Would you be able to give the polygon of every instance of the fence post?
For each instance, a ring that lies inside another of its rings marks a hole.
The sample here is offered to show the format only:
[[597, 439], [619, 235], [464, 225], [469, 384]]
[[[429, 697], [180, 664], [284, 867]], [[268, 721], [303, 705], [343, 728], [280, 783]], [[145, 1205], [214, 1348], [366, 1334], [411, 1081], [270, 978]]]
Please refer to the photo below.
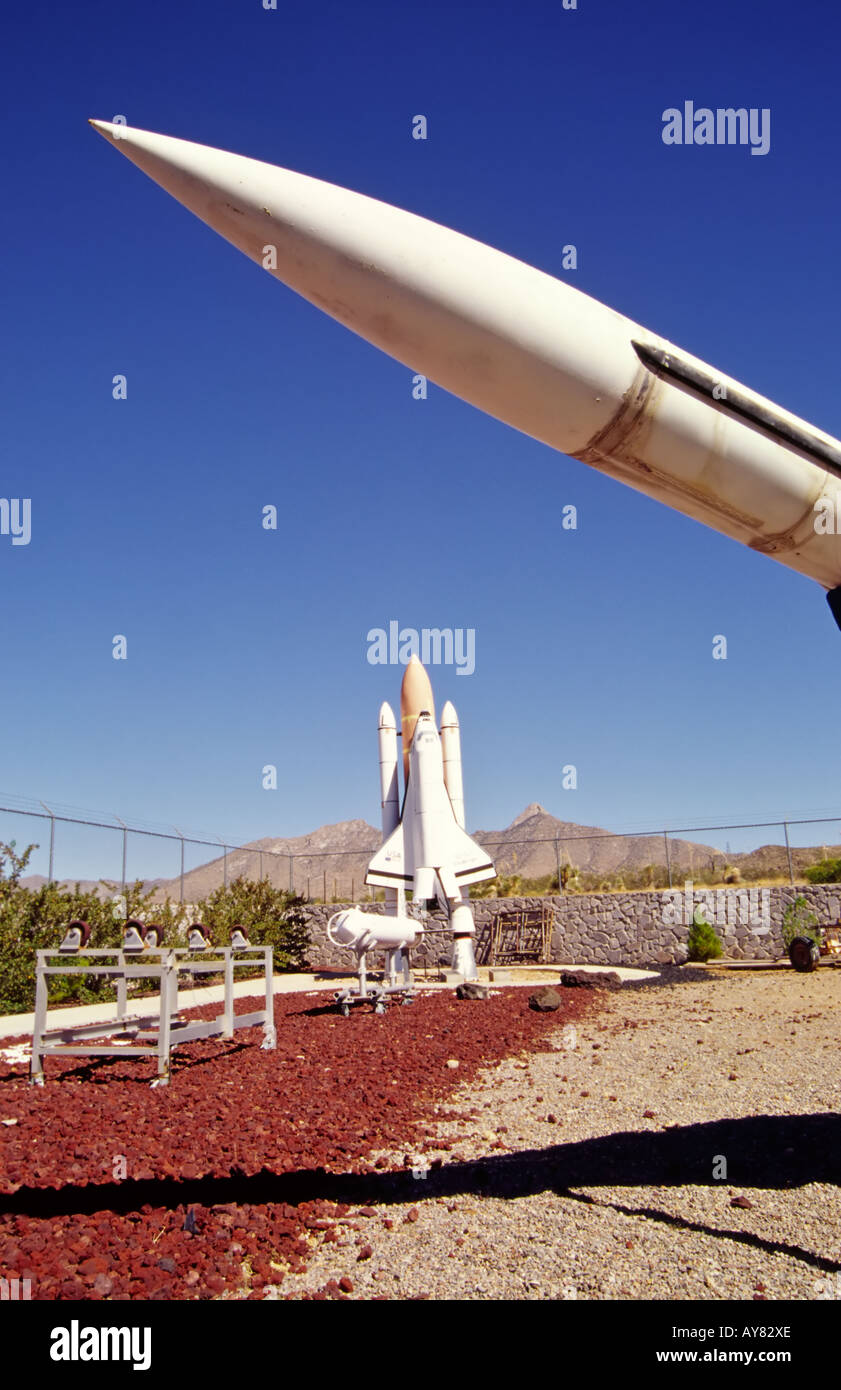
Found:
[[48, 813], [50, 820], [50, 838], [49, 861], [48, 877], [51, 883], [53, 881], [54, 871], [54, 846], [55, 818], [49, 807], [42, 800], [40, 803]]
[[122, 828], [122, 867], [121, 890], [122, 894], [125, 895], [126, 881], [127, 850], [127, 827], [119, 816], [114, 815], [114, 818]]
[[668, 874], [669, 888], [672, 889], [672, 872], [669, 845], [668, 833], [665, 829], [663, 833], [666, 858], [666, 862]]
[[558, 838], [556, 837], [555, 841], [558, 884], [558, 891], [560, 895], [563, 891], [561, 873], [561, 864], [559, 842]]
[[326, 869], [323, 872], [323, 900], [326, 905], [327, 902], [326, 877]]
[[793, 871], [793, 867], [788, 828], [787, 822], [783, 822], [783, 826], [784, 830], [788, 863], [790, 882], [793, 886], [795, 881]]
[[227, 845], [223, 845], [223, 866], [224, 888], [227, 889], [228, 880], [227, 869], [227, 857], [228, 849]]

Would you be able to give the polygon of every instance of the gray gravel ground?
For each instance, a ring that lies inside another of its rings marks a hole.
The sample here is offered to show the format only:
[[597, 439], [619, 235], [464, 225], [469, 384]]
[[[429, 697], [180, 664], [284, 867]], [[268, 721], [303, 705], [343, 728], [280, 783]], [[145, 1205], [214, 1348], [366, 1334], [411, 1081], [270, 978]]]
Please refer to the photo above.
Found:
[[550, 1052], [505, 1060], [440, 1108], [440, 1137], [455, 1141], [438, 1171], [424, 1168], [433, 1155], [390, 1155], [399, 1164], [416, 1166], [411, 1201], [387, 1201], [349, 1214], [340, 1243], [323, 1244], [315, 1233], [308, 1272], [286, 1276], [276, 1295], [300, 1297], [344, 1276], [353, 1281], [352, 1297], [459, 1299], [808, 1299], [841, 1297], [841, 1070], [837, 1043], [841, 969], [822, 968], [809, 976], [791, 972], [674, 971], [657, 984], [604, 993], [602, 1007], [576, 1028], [559, 1021]]

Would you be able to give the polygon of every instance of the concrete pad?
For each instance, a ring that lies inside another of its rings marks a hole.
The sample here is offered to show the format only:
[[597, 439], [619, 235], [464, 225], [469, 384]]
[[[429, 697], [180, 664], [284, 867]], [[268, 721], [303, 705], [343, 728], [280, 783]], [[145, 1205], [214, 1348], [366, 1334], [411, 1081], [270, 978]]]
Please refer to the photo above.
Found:
[[522, 985], [557, 984], [563, 971], [579, 971], [583, 973], [594, 974], [614, 973], [624, 982], [634, 982], [639, 980], [657, 978], [660, 972], [636, 968], [607, 965], [584, 965], [564, 964], [562, 965], [551, 965], [492, 967], [486, 971], [480, 967], [480, 979], [486, 972], [490, 981], [496, 985], [517, 986]]
[[565, 971], [577, 971], [596, 974], [609, 972], [618, 975], [623, 982], [657, 978], [661, 972], [636, 968], [613, 965], [581, 965], [565, 964], [555, 968], [559, 973]]

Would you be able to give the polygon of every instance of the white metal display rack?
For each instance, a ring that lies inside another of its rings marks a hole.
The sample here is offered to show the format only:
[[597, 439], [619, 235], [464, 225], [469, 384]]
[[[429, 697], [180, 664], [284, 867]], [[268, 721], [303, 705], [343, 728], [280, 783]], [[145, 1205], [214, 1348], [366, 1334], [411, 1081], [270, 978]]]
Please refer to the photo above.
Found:
[[[169, 1084], [171, 1048], [184, 1043], [210, 1037], [233, 1037], [235, 1029], [263, 1026], [262, 1050], [273, 1050], [277, 1044], [273, 1018], [273, 955], [271, 946], [210, 947], [200, 952], [181, 948], [147, 948], [140, 952], [127, 952], [122, 949], [84, 949], [70, 959], [56, 950], [37, 950], [35, 1014], [29, 1082], [44, 1085], [43, 1059], [47, 1056], [83, 1056], [108, 1055], [157, 1057], [157, 1074], [152, 1086]], [[109, 1021], [47, 1029], [48, 1011], [47, 982], [50, 975], [97, 975], [114, 979], [117, 988], [116, 1017]], [[178, 1014], [179, 975], [195, 976], [224, 972], [224, 1000], [222, 1013], [212, 1020], [183, 1019]], [[266, 1007], [248, 1014], [234, 1014], [234, 971], [255, 965], [262, 958]], [[132, 979], [157, 979], [159, 983], [159, 1013], [140, 1015], [127, 1013], [127, 982]]]

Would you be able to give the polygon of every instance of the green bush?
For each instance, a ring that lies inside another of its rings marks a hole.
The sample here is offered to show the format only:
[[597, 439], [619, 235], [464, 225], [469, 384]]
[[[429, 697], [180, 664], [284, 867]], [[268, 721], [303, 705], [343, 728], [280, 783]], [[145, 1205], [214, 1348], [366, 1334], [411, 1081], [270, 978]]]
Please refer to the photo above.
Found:
[[[115, 905], [92, 891], [62, 889], [55, 881], [33, 890], [19, 884], [34, 847], [30, 845], [22, 854], [17, 854], [14, 840], [8, 845], [0, 843], [0, 1013], [30, 1012], [34, 1008], [36, 952], [39, 948], [57, 950], [65, 926], [72, 920], [85, 920], [91, 924], [91, 947], [106, 948], [119, 946], [122, 938], [123, 908], [115, 916]], [[77, 975], [68, 977], [48, 976], [48, 997], [51, 1003], [67, 1002], [88, 1003], [113, 1001], [117, 994], [105, 977]], [[126, 886], [124, 895], [126, 916], [162, 922], [169, 942], [180, 921], [180, 909], [169, 902], [150, 910], [151, 892], [144, 892], [141, 882]], [[80, 953], [73, 964], [95, 963]], [[117, 885], [102, 883], [115, 897], [119, 892]]]
[[197, 905], [198, 918], [208, 926], [217, 945], [229, 944], [231, 927], [239, 924], [244, 928], [252, 945], [268, 945], [273, 947], [274, 970], [299, 970], [307, 968], [306, 956], [310, 939], [303, 897], [274, 887], [268, 880], [253, 881], [240, 876], [226, 887], [218, 888]]
[[817, 930], [818, 924], [818, 918], [809, 908], [807, 901], [803, 896], [798, 896], [795, 900], [786, 910], [783, 916], [781, 929], [784, 944], [787, 950], [795, 937], [807, 937], [817, 942], [819, 939]]
[[520, 875], [500, 873], [495, 879], [485, 880], [470, 886], [470, 897], [479, 899], [494, 898], [505, 898], [517, 896], [522, 892], [522, 880]]
[[688, 959], [692, 961], [705, 962], [722, 956], [723, 952], [722, 944], [714, 929], [706, 920], [701, 906], [695, 908], [688, 938]]
[[[123, 923], [128, 918], [161, 923], [165, 945], [186, 946], [187, 917], [184, 909], [167, 898], [163, 904], [151, 902], [155, 891], [145, 891], [140, 880], [122, 890], [116, 884], [100, 881], [110, 897], [105, 899], [95, 891], [68, 890], [53, 881], [31, 890], [19, 882], [28, 864], [34, 845], [18, 855], [15, 842], [0, 845], [0, 1015], [31, 1011], [34, 1007], [36, 950], [57, 950], [68, 922], [82, 919], [91, 925], [91, 948], [113, 949], [121, 944]], [[218, 889], [195, 906], [195, 919], [207, 923], [217, 945], [228, 945], [231, 927], [241, 923], [253, 944], [272, 946], [275, 970], [293, 970], [305, 967], [309, 936], [303, 898], [273, 887], [268, 881], [253, 882], [240, 877], [227, 887]], [[51, 1004], [108, 1002], [116, 999], [116, 992], [105, 976], [81, 975], [48, 977], [48, 998]], [[132, 992], [158, 988], [155, 979], [136, 981]], [[74, 958], [73, 965], [94, 964], [96, 960], [81, 953]]]
[[805, 869], [805, 876], [811, 883], [828, 883], [841, 882], [841, 859], [831, 859], [827, 858]]

